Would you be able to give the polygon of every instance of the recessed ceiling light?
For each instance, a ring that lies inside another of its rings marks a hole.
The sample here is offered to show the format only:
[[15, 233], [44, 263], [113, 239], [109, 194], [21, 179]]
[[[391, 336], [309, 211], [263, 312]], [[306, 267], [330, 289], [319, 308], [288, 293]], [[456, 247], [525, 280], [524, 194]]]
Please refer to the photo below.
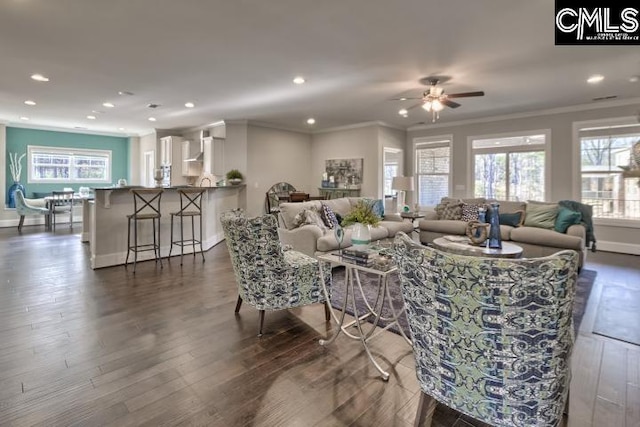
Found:
[[149, 117], [148, 120], [154, 122], [156, 121], [156, 118], [152, 117]]
[[403, 108], [404, 109], [399, 110], [398, 113], [399, 114], [403, 116], [406, 116], [408, 114], [408, 110]]
[[118, 128], [119, 131], [125, 131], [126, 129], [122, 127]]
[[195, 106], [196, 105], [192, 102], [188, 102], [184, 104], [186, 108], [194, 108]]
[[297, 84], [298, 85], [304, 84], [306, 80], [302, 77], [300, 76], [298, 76], [293, 79], [293, 83]]
[[107, 108], [113, 108], [116, 106], [113, 103], [109, 102], [104, 102], [102, 105]]
[[316, 120], [313, 118], [308, 118], [306, 122], [308, 123], [306, 124], [312, 125], [316, 123]]
[[629, 78], [629, 82], [634, 83], [640, 81], [640, 76], [632, 76]]
[[123, 96], [130, 96], [134, 95], [134, 93], [127, 91], [118, 91], [118, 95]]
[[42, 82], [48, 82], [49, 80], [50, 79], [40, 74], [34, 74], [30, 77], [34, 80]]
[[398, 99], [401, 101], [405, 101], [408, 99], [404, 97], [403, 97]]
[[595, 84], [600, 82], [604, 80], [604, 76], [602, 75], [597, 74], [590, 76], [587, 80], [587, 82], [591, 84]]
[[87, 115], [86, 118], [91, 120], [95, 120], [96, 118], [96, 116], [92, 115]]
[[23, 120], [27, 121], [31, 119], [28, 117], [23, 116], [19, 118], [22, 120]]
[[36, 104], [36, 102], [31, 100], [28, 100], [24, 101], [24, 104], [31, 106], [35, 106]]

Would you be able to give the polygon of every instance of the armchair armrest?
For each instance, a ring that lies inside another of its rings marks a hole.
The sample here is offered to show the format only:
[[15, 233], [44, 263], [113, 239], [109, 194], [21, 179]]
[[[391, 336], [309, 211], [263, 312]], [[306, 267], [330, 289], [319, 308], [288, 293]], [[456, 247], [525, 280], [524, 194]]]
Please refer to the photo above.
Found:
[[567, 235], [573, 236], [581, 238], [584, 244], [586, 245], [586, 228], [581, 224], [576, 224], [569, 226], [569, 227], [566, 232]]
[[382, 219], [385, 221], [390, 221], [403, 222], [403, 218], [401, 217], [399, 213], [391, 213], [389, 214], [385, 214]]
[[290, 230], [283, 228], [278, 228], [279, 237], [281, 244], [290, 246], [295, 250], [303, 253], [314, 258], [317, 248], [317, 240], [324, 235], [319, 227], [312, 225], [304, 225], [304, 226]]

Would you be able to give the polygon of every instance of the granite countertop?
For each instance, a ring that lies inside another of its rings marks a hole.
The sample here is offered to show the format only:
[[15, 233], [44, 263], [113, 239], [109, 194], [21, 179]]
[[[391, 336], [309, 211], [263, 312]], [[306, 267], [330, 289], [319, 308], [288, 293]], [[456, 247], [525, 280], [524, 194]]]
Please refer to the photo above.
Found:
[[[246, 186], [246, 184], [240, 184], [236, 185], [213, 186], [207, 187], [209, 186], [202, 187], [186, 185], [175, 186], [165, 187], [161, 187], [165, 190], [176, 190], [182, 188], [203, 188], [207, 189], [230, 188], [240, 188]], [[98, 187], [94, 187], [90, 189], [97, 191], [103, 191], [107, 190], [111, 191], [116, 190], [128, 190], [138, 188], [160, 188], [158, 187], [149, 187], [129, 185], [127, 186], [120, 186]]]

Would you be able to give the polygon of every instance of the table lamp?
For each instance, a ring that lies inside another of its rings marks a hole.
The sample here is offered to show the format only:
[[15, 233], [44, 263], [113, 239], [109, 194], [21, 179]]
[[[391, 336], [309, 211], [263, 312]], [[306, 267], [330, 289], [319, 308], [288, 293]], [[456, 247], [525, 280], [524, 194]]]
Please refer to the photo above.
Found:
[[395, 176], [392, 181], [392, 190], [397, 191], [397, 211], [402, 212], [405, 206], [405, 201], [406, 191], [414, 191], [414, 179], [412, 176], [408, 177], [402, 176]]

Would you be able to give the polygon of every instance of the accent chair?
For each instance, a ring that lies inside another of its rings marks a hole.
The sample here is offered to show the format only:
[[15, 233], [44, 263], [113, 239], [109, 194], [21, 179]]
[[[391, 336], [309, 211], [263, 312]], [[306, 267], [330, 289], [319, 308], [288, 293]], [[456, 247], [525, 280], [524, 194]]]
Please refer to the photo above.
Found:
[[429, 426], [437, 402], [493, 426], [557, 426], [562, 420], [568, 397], [570, 378], [570, 358], [574, 341], [572, 313], [578, 263], [578, 252], [566, 250], [542, 258], [522, 259], [486, 258], [451, 254], [418, 244], [401, 232], [394, 241], [393, 252], [399, 270], [400, 280], [412, 338], [417, 375], [422, 391], [415, 426]]
[[50, 213], [49, 209], [45, 207], [44, 199], [25, 199], [24, 195], [21, 190], [16, 190], [15, 195], [15, 209], [20, 218], [18, 226], [18, 231], [21, 232], [24, 222], [25, 215], [45, 215], [45, 225], [48, 226], [50, 222]]
[[[322, 288], [319, 261], [300, 252], [288, 249], [279, 243], [277, 221], [275, 215], [267, 214], [253, 218], [247, 218], [241, 209], [222, 212], [220, 219], [222, 224], [238, 287], [239, 294], [235, 311], [239, 312], [243, 300], [260, 311], [258, 336], [262, 336], [265, 310], [279, 310], [316, 303], [325, 303], [325, 319], [329, 321], [329, 308]], [[330, 296], [331, 282], [331, 275], [325, 275], [325, 284]]]

